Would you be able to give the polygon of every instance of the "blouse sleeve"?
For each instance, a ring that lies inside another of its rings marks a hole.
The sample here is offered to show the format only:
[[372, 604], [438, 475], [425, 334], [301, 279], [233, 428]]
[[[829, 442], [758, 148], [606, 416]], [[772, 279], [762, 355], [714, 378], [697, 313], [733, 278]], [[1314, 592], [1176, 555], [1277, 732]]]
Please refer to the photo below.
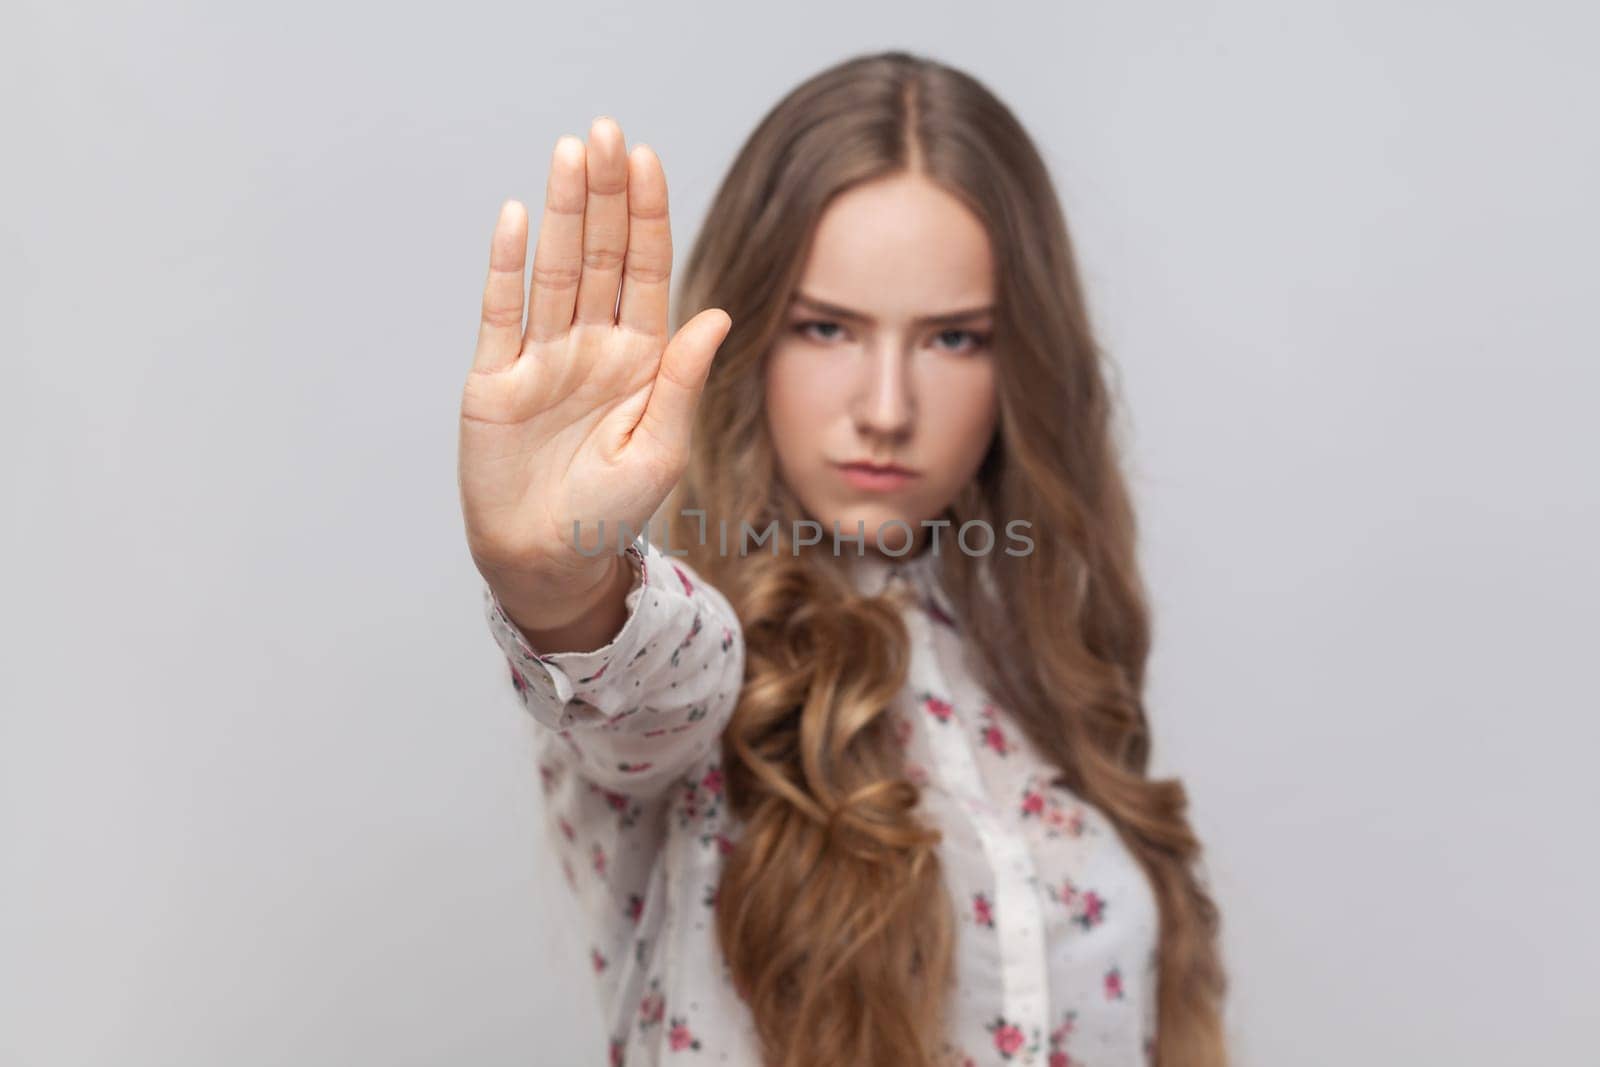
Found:
[[531, 646], [485, 585], [484, 601], [491, 629], [509, 664], [512, 687], [537, 724], [534, 747], [541, 781], [546, 828], [565, 878], [583, 913], [589, 961], [606, 1018], [614, 1063], [648, 995], [645, 976], [656, 957], [670, 891], [661, 857], [672, 819], [693, 822], [693, 813], [716, 803], [721, 794], [720, 760], [713, 754], [743, 685], [744, 647], [741, 626], [726, 598], [682, 561], [669, 558], [640, 537], [624, 551], [634, 573], [624, 625], [610, 643], [594, 651], [541, 654]]
[[509, 665], [512, 685], [526, 711], [561, 740], [581, 776], [602, 788], [638, 797], [658, 795], [716, 745], [735, 705], [743, 679], [744, 650], [740, 625], [726, 597], [701, 579], [686, 562], [668, 557], [640, 536], [624, 550], [634, 579], [625, 599], [627, 614], [620, 631], [608, 644], [588, 652], [541, 653], [534, 649], [485, 583], [482, 594], [490, 628]]

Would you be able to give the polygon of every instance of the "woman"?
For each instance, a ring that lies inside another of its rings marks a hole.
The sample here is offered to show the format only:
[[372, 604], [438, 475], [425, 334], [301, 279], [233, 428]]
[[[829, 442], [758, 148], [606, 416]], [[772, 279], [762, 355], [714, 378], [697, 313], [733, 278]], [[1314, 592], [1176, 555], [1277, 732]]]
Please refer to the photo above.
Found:
[[[1113, 440], [1112, 408], [1059, 207], [1040, 156], [1006, 106], [965, 73], [901, 51], [847, 60], [799, 85], [764, 118], [733, 162], [689, 258], [674, 314], [703, 307], [669, 338], [667, 192], [658, 159], [607, 119], [555, 147], [524, 320], [525, 212], [508, 201], [495, 229], [478, 346], [462, 403], [460, 478], [468, 541], [483, 578], [486, 612], [520, 698], [535, 720], [550, 832], [586, 917], [614, 1063], [849, 1064], [1224, 1064], [1217, 911], [1201, 883], [1182, 784], [1146, 777], [1150, 737], [1141, 695], [1151, 630], [1135, 554], [1135, 523]], [[610, 548], [618, 528], [647, 535]]]

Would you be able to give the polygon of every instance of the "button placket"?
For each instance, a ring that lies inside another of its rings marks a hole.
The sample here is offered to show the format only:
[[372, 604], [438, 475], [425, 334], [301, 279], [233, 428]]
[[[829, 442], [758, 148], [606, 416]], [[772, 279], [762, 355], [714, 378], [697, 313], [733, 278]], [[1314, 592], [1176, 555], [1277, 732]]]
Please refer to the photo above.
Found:
[[[973, 823], [991, 869], [995, 890], [996, 930], [1002, 961], [1004, 1017], [1023, 1034], [1024, 1045], [1011, 1062], [1025, 1064], [1042, 1063], [1049, 1011], [1045, 930], [1032, 858], [1025, 838], [1005, 820], [1002, 808], [992, 800], [983, 784], [967, 728], [929, 729], [923, 731], [942, 780]], [[917, 687], [950, 700], [954, 695], [938, 664], [932, 634], [922, 611], [914, 609], [905, 613], [913, 641], [911, 673]]]

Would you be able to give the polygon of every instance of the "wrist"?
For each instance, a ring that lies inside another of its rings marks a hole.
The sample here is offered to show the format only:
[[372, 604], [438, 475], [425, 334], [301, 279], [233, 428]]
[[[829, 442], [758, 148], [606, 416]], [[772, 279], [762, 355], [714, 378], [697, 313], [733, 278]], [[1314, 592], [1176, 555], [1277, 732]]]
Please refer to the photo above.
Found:
[[593, 575], [580, 578], [566, 577], [559, 580], [521, 575], [485, 575], [486, 580], [508, 618], [539, 648], [539, 639], [561, 632], [570, 632], [614, 598], [620, 604], [632, 581], [632, 568], [620, 553], [606, 553]]

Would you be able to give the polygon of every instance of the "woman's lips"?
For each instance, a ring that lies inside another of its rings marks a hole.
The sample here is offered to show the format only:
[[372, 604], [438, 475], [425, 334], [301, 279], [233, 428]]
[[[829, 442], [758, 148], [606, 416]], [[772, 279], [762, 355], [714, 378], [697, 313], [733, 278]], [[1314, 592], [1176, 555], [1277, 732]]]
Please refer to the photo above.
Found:
[[835, 464], [842, 476], [850, 485], [863, 490], [877, 492], [891, 491], [902, 488], [916, 478], [918, 474], [902, 469], [892, 469], [874, 468], [869, 465], [859, 464]]

